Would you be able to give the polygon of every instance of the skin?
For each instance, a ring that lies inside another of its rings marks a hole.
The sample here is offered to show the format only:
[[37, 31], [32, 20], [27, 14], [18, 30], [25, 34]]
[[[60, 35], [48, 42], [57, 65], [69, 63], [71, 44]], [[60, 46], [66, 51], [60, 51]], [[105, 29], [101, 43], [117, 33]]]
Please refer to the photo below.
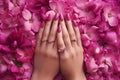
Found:
[[[63, 20], [61, 21], [57, 19], [57, 20], [53, 20], [51, 19], [47, 21], [45, 26], [42, 28], [40, 28], [40, 30], [38, 34], [38, 38], [36, 47], [35, 51], [34, 62], [34, 71], [31, 80], [40, 80], [38, 79], [45, 80], [54, 80], [54, 78], [60, 70], [65, 79], [66, 80], [86, 80], [83, 70], [83, 49], [81, 43], [79, 31], [78, 27], [72, 25], [72, 24], [71, 20]], [[65, 51], [63, 52], [58, 52], [59, 49], [62, 49], [65, 48]], [[62, 25], [60, 26], [59, 27], [59, 31], [57, 31], [58, 27], [58, 25]], [[60, 24], [58, 24], [58, 20], [59, 21]], [[77, 40], [75, 41], [70, 41], [72, 40]], [[46, 41], [47, 40], [49, 41]], [[55, 42], [52, 42], [53, 41]]]
[[[63, 77], [64, 75], [65, 80], [86, 80], [85, 76], [83, 72], [83, 50], [81, 42], [79, 29], [77, 26], [72, 26], [72, 24], [71, 20], [66, 20], [66, 23], [63, 19], [63, 21], [60, 21], [61, 27], [61, 32], [59, 33], [57, 33], [57, 41], [58, 49], [63, 49], [63, 48], [67, 49], [63, 52], [65, 53], [60, 53], [60, 67]], [[70, 41], [72, 40], [77, 40], [75, 41]]]
[[[31, 80], [40, 80], [38, 79], [45, 80], [53, 80], [57, 73], [58, 73], [59, 69], [59, 57], [57, 51], [57, 47], [56, 42], [52, 42], [52, 43], [50, 42], [55, 40], [55, 38], [57, 29], [58, 21], [59, 20], [54, 20], [52, 25], [52, 20], [48, 20], [50, 21], [47, 21], [45, 26], [41, 28], [40, 29], [39, 33], [38, 34], [38, 38], [36, 47], [35, 51], [34, 64], [34, 70], [33, 75]], [[49, 42], [49, 43], [46, 41], [44, 40], [48, 40]], [[44, 42], [41, 42], [42, 41]]]

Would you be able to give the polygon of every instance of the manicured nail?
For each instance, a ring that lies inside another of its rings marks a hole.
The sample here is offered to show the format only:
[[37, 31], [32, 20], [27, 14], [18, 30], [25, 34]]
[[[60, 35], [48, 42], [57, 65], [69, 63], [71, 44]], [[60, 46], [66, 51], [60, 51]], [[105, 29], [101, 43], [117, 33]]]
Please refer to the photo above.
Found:
[[68, 12], [66, 15], [66, 20], [71, 20], [70, 15]]
[[73, 21], [72, 20], [74, 27], [78, 27], [77, 22]]
[[61, 31], [61, 25], [59, 23], [58, 30], [57, 30], [59, 34]]
[[60, 21], [63, 21], [64, 19], [63, 15], [61, 13], [60, 15]]
[[54, 17], [54, 20], [58, 20], [59, 16], [59, 14], [57, 12]]
[[50, 21], [52, 18], [50, 14], [47, 16], [47, 20]]
[[44, 28], [45, 27], [45, 23], [44, 20], [41, 24], [41, 28]]

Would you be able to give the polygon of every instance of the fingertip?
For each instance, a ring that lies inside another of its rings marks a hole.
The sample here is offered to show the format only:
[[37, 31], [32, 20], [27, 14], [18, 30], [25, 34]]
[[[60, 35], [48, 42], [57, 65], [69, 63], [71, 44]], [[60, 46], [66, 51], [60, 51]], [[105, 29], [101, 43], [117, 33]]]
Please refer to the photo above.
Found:
[[59, 23], [57, 32], [60, 33], [61, 31], [61, 25]]
[[61, 13], [60, 15], [60, 21], [63, 21], [64, 19], [63, 15]]
[[73, 20], [72, 23], [73, 21], [73, 26], [76, 27], [78, 27], [77, 22]]
[[41, 26], [40, 28], [44, 28], [45, 27], [45, 23], [46, 22], [42, 21]]
[[54, 20], [58, 20], [59, 18], [59, 13], [56, 13], [54, 17]]
[[70, 14], [68, 12], [66, 15], [66, 20], [71, 20]]
[[50, 13], [49, 15], [48, 15], [46, 20], [48, 21], [52, 20], [52, 17]]

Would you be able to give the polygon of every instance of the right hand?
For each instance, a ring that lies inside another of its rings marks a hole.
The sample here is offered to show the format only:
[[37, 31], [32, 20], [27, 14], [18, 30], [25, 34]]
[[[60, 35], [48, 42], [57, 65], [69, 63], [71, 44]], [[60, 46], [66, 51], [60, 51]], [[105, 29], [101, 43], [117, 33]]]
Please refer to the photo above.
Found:
[[60, 25], [62, 26], [59, 26], [59, 30], [57, 34], [57, 41], [58, 49], [60, 57], [60, 66], [61, 72], [65, 79], [66, 80], [86, 80], [83, 69], [83, 50], [81, 42], [79, 28], [77, 26], [73, 27], [72, 23], [69, 17], [69, 15], [67, 15], [67, 19], [65, 22], [64, 20], [60, 21]]

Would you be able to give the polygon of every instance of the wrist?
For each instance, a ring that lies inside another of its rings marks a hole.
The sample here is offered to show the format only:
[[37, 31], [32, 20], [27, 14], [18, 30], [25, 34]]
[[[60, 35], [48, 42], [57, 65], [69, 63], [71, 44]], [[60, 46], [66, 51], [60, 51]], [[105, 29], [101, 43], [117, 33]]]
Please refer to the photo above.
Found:
[[65, 80], [86, 80], [86, 77], [84, 73], [82, 73], [80, 74], [74, 75], [70, 77], [69, 75]]
[[48, 76], [46, 75], [48, 74], [44, 75], [42, 74], [37, 72], [33, 72], [31, 79], [32, 80], [53, 80], [53, 78]]

